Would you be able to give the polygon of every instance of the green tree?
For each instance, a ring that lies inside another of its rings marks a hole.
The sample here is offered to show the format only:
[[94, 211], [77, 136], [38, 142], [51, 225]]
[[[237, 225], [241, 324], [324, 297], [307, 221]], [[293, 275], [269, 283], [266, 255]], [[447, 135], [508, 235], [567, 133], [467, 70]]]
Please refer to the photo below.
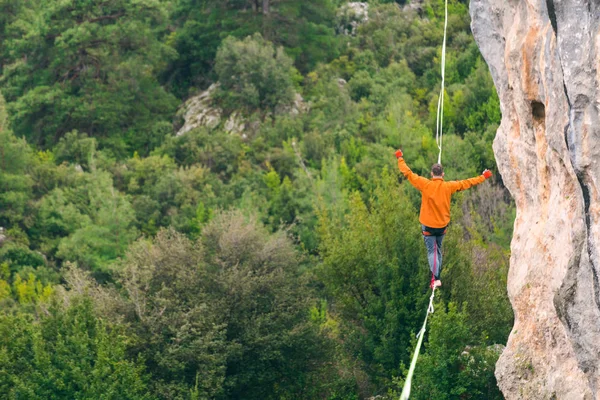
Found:
[[215, 217], [202, 233], [209, 268], [217, 272], [219, 293], [228, 293], [224, 298], [228, 342], [240, 345], [227, 356], [226, 398], [271, 399], [300, 397], [314, 389], [307, 386], [309, 382], [314, 382], [323, 362], [327, 360], [328, 349], [324, 340], [318, 333], [317, 326], [308, 319], [308, 311], [313, 300], [306, 278], [300, 275], [300, 262], [299, 255], [284, 230], [271, 234], [253, 219], [244, 217], [238, 212], [231, 212]]
[[182, 396], [193, 387], [203, 396], [215, 398], [273, 399], [300, 395], [307, 390], [306, 383], [314, 381], [327, 349], [323, 338], [318, 335], [317, 326], [309, 320], [310, 297], [307, 284], [299, 274], [298, 254], [284, 232], [271, 234], [252, 219], [248, 220], [237, 212], [218, 214], [203, 230], [202, 238], [196, 243], [173, 231], [160, 231], [153, 243], [140, 241], [130, 251], [120, 267], [122, 278], [121, 283], [126, 290], [128, 307], [131, 311], [129, 322], [139, 340], [134, 351], [143, 356], [154, 379], [154, 391], [166, 397]]
[[127, 338], [123, 336], [123, 330], [117, 326], [109, 326], [97, 317], [90, 299], [85, 297], [74, 298], [70, 305], [64, 308], [55, 303], [38, 322], [27, 314], [0, 315], [0, 394], [3, 398], [54, 399], [126, 399], [137, 400], [156, 398], [148, 394], [143, 366], [136, 362], [128, 360], [126, 356]]
[[8, 119], [7, 120], [6, 104], [5, 100], [1, 93], [0, 94], [0, 132], [2, 132], [7, 129], [8, 129], [7, 123]]
[[459, 309], [455, 303], [449, 303], [447, 312], [444, 308], [442, 303], [438, 305], [430, 323], [428, 340], [425, 353], [420, 356], [412, 388], [411, 395], [416, 399], [438, 399], [442, 400], [459, 399], [503, 399], [494, 376], [494, 366], [500, 354], [497, 347], [490, 347], [473, 345], [477, 340], [469, 329], [468, 320], [469, 316], [465, 308]]
[[119, 267], [120, 282], [125, 290], [126, 317], [131, 330], [139, 338], [131, 350], [145, 359], [148, 370], [153, 375], [152, 390], [162, 398], [183, 398], [193, 386], [202, 398], [213, 398], [222, 393], [227, 351], [232, 344], [227, 343], [221, 305], [223, 300], [212, 298], [209, 292], [214, 282], [202, 262], [203, 252], [200, 246], [172, 230], [159, 232], [152, 243], [142, 240], [133, 245]]
[[378, 181], [373, 196], [367, 205], [357, 193], [351, 197], [349, 213], [343, 221], [323, 215], [321, 219], [321, 251], [323, 262], [319, 274], [340, 315], [344, 328], [345, 345], [349, 346], [352, 354], [359, 354], [374, 382], [385, 383], [397, 369], [401, 361], [406, 361], [410, 353], [410, 336], [417, 328], [427, 301], [426, 289], [428, 272], [419, 235], [416, 213], [409, 200], [398, 192], [394, 174], [385, 173]]
[[0, 93], [0, 226], [7, 228], [11, 228], [16, 226], [22, 221], [26, 214], [27, 205], [32, 196], [33, 183], [31, 179], [27, 174], [32, 160], [32, 152], [25, 140], [16, 138], [14, 134], [8, 130], [6, 122], [6, 114], [4, 106], [4, 101]]
[[[70, 235], [61, 240], [58, 248], [57, 257], [64, 260], [77, 262], [81, 267], [89, 269], [97, 273], [98, 278], [105, 279], [109, 272], [108, 265], [118, 257], [124, 255], [129, 244], [135, 240], [137, 234], [133, 226], [134, 218], [134, 213], [128, 198], [116, 190], [113, 186], [110, 175], [97, 171], [86, 177], [86, 186], [73, 190], [72, 195], [84, 195], [80, 199], [79, 210], [84, 216], [76, 230]], [[66, 203], [64, 211], [69, 214], [71, 205]]]
[[57, 162], [68, 162], [73, 163], [87, 169], [89, 171], [93, 166], [95, 154], [97, 150], [97, 139], [89, 137], [76, 131], [65, 133], [65, 136], [60, 139], [54, 150], [55, 157]]
[[221, 87], [217, 95], [223, 105], [230, 110], [243, 109], [247, 114], [260, 110], [275, 113], [277, 109], [291, 105], [294, 99], [294, 84], [293, 79], [296, 73], [291, 58], [285, 54], [283, 48], [276, 48], [258, 33], [241, 41], [230, 37], [224, 40], [215, 58], [215, 67]]
[[[166, 155], [143, 158], [135, 156], [129, 160], [115, 174], [119, 189], [131, 196], [131, 203], [135, 212], [137, 225], [143, 232], [154, 235], [159, 228], [171, 226], [182, 232], [193, 236], [199, 234], [200, 226], [197, 217], [197, 211], [201, 204], [210, 210], [218, 205], [225, 206], [226, 196], [222, 189], [223, 183], [200, 163], [206, 157], [210, 160], [217, 160], [218, 165], [212, 165], [216, 168], [224, 167], [223, 176], [235, 167], [226, 162], [228, 154], [221, 146], [228, 147], [225, 143], [218, 144], [218, 137], [213, 139], [217, 147], [212, 148], [214, 152], [202, 149], [202, 153], [193, 165], [187, 166], [178, 166], [173, 159]], [[196, 135], [190, 133], [189, 137], [180, 140], [186, 144], [194, 143], [192, 138]], [[185, 146], [187, 151], [192, 151], [195, 157], [197, 154], [191, 146]], [[222, 199], [219, 203], [216, 198]]]
[[171, 115], [175, 108], [174, 98], [163, 90], [157, 82], [156, 74], [174, 53], [158, 40], [159, 31], [166, 21], [165, 3], [142, 1], [77, 2], [73, 0], [59, 3], [46, 0], [37, 0], [30, 3], [9, 26], [5, 45], [9, 50], [4, 61], [2, 84], [15, 131], [32, 142], [47, 147], [53, 145], [66, 133], [75, 129], [101, 139], [101, 144], [109, 146], [122, 157], [124, 149], [121, 134], [132, 138], [148, 130]]
[[336, 57], [339, 52], [341, 41], [334, 33], [335, 0], [315, 0], [308, 2], [288, 0], [180, 0], [175, 3], [173, 20], [177, 29], [169, 38], [169, 43], [177, 50], [178, 58], [171, 62], [164, 76], [165, 81], [177, 95], [184, 97], [192, 91], [207, 87], [214, 79], [215, 56], [224, 38], [230, 36], [240, 39], [256, 33], [262, 33], [265, 38], [279, 46], [283, 46], [288, 54], [293, 57], [296, 67], [303, 72], [307, 72], [318, 63], [328, 61]]

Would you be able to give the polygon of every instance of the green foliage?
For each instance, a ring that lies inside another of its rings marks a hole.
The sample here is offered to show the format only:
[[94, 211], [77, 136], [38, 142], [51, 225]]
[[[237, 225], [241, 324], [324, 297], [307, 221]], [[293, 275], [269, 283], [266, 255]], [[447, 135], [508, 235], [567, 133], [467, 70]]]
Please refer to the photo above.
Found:
[[37, 0], [28, 5], [6, 29], [7, 40], [3, 44], [9, 49], [4, 60], [2, 87], [7, 100], [15, 131], [35, 143], [48, 147], [54, 144], [66, 133], [75, 129], [98, 138], [120, 155], [122, 150], [111, 144], [107, 138], [122, 133], [138, 134], [151, 128], [171, 114], [174, 109], [174, 98], [158, 85], [155, 74], [174, 53], [159, 41], [155, 32], [165, 23], [166, 13], [164, 3], [151, 1], [63, 2]]
[[425, 354], [421, 355], [416, 371], [411, 393], [415, 399], [504, 399], [496, 384], [494, 374], [494, 367], [499, 355], [498, 348], [472, 345], [475, 339], [468, 323], [470, 317], [464, 308], [460, 310], [455, 303], [449, 303], [447, 312], [442, 305], [438, 305], [431, 319], [429, 330], [429, 338]]
[[13, 286], [13, 290], [17, 297], [18, 302], [22, 304], [28, 304], [47, 301], [52, 293], [52, 288], [48, 285], [44, 286], [39, 280], [37, 280], [34, 274], [30, 273], [27, 279], [22, 279], [18, 274], [14, 281]]
[[240, 41], [230, 38], [225, 40], [217, 53], [215, 61], [215, 69], [221, 85], [217, 97], [224, 107], [231, 110], [240, 109], [249, 114], [259, 109], [268, 110], [274, 112], [279, 108], [290, 106], [294, 99], [294, 85], [293, 78], [296, 73], [292, 65], [292, 59], [284, 53], [283, 48], [274, 48], [272, 44], [264, 40], [261, 35], [257, 34]]
[[390, 378], [384, 371], [394, 371], [410, 353], [410, 335], [419, 323], [422, 309], [425, 305], [428, 270], [425, 266], [415, 211], [408, 199], [397, 192], [394, 176], [386, 172], [378, 183], [368, 207], [358, 195], [353, 196], [350, 203], [350, 210], [344, 222], [324, 214], [321, 218], [321, 228], [323, 264], [320, 270], [320, 276], [339, 309], [345, 329], [346, 342], [354, 354], [359, 354], [376, 380]]
[[[26, 174], [32, 157], [31, 151], [24, 140], [18, 139], [8, 130], [4, 128], [0, 130], [0, 226], [7, 226], [11, 227], [16, 224], [21, 222], [25, 214], [28, 202], [32, 196], [32, 189], [33, 183], [30, 177]], [[2, 110], [0, 107], [0, 118], [2, 118]]]
[[[8, 102], [0, 98], [0, 267], [0, 305], [7, 315], [0, 317], [0, 393], [6, 398], [319, 399], [357, 399], [393, 393], [401, 382], [427, 302], [428, 269], [418, 223], [419, 194], [397, 174], [393, 150], [401, 146], [412, 170], [426, 177], [438, 151], [434, 137], [443, 26], [443, 0], [425, 0], [422, 14], [397, 6], [405, 1], [370, 1], [369, 19], [351, 35], [342, 34], [345, 16], [336, 16], [344, 1], [244, 0], [87, 1], [0, 1], [0, 87]], [[499, 398], [492, 371], [498, 345], [506, 342], [514, 316], [505, 291], [515, 206], [499, 178], [453, 198], [453, 223], [444, 243], [443, 285], [413, 392], [416, 398]], [[451, 1], [446, 71], [444, 165], [447, 179], [463, 179], [496, 167], [491, 146], [501, 115], [492, 79], [471, 35], [466, 1]], [[226, 132], [226, 122], [214, 128], [201, 127], [175, 137], [175, 98], [192, 95], [214, 83], [219, 83], [212, 107], [222, 107], [222, 121], [235, 114], [245, 126], [242, 134]], [[300, 93], [303, 107], [290, 107]]]
[[107, 273], [106, 267], [110, 262], [123, 255], [129, 243], [135, 239], [136, 233], [133, 226], [134, 212], [127, 198], [115, 190], [110, 175], [104, 172], [96, 171], [90, 174], [83, 174], [77, 178], [77, 186], [63, 189], [56, 188], [40, 202], [40, 219], [37, 227], [46, 238], [54, 236], [58, 239], [48, 244], [55, 246], [56, 256], [60, 259], [78, 262], [81, 267], [95, 271], [100, 277]]
[[303, 389], [304, 385], [312, 379], [327, 348], [315, 325], [308, 320], [308, 308], [311, 301], [310, 293], [298, 270], [298, 255], [284, 232], [270, 234], [253, 220], [248, 220], [239, 213], [219, 214], [204, 228], [202, 241], [194, 243], [174, 231], [160, 231], [153, 243], [137, 242], [121, 265], [122, 284], [128, 295], [127, 303], [132, 312], [130, 323], [139, 339], [135, 350], [147, 360], [148, 369], [156, 379], [154, 389], [164, 397], [183, 396], [192, 386], [202, 397], [262, 399], [284, 398]]
[[96, 316], [90, 299], [80, 298], [65, 309], [55, 304], [40, 321], [33, 320], [30, 316], [22, 314], [0, 316], [0, 393], [3, 398], [54, 399], [76, 398], [83, 399], [148, 399], [157, 398], [147, 393], [146, 378], [143, 367], [138, 363], [126, 359], [125, 351], [127, 343], [120, 327], [109, 327]]
[[85, 134], [81, 134], [76, 131], [65, 133], [65, 136], [60, 139], [54, 150], [55, 157], [57, 162], [61, 162], [66, 161], [74, 163], [89, 170], [94, 164], [94, 159], [97, 148], [97, 142], [95, 138], [90, 138]]
[[444, 282], [444, 298], [448, 301], [453, 301], [461, 306], [465, 306], [469, 314], [469, 328], [482, 344], [489, 345], [506, 342], [513, 320], [513, 313], [506, 294], [506, 277], [508, 273], [508, 260], [506, 252], [493, 244], [486, 246], [479, 244], [475, 241], [465, 242], [456, 231], [449, 236], [444, 244], [446, 251], [445, 257], [448, 261], [442, 275]]
[[42, 255], [31, 250], [25, 244], [21, 243], [10, 242], [0, 247], [0, 262], [6, 263], [6, 265], [10, 267], [11, 272], [18, 272], [24, 267], [32, 267], [37, 268], [45, 265], [45, 261]]
[[222, 131], [212, 132], [202, 129], [194, 130], [183, 136], [169, 139], [155, 154], [167, 155], [171, 158], [179, 165], [188, 167], [200, 164], [209, 169], [222, 181], [228, 182], [232, 177], [240, 169], [240, 156], [242, 156], [245, 149], [242, 141], [240, 137], [236, 135], [231, 135]]
[[[213, 70], [217, 51], [223, 40], [229, 36], [240, 39], [258, 33], [277, 46], [283, 46], [288, 54], [293, 58], [297, 68], [304, 73], [315, 67], [320, 62], [325, 62], [337, 57], [342, 39], [334, 34], [334, 19], [336, 1], [328, 0], [315, 0], [308, 2], [300, 2], [292, 0], [267, 0], [263, 1], [245, 0], [202, 0], [198, 1], [181, 0], [176, 2], [173, 19], [177, 29], [168, 37], [168, 42], [179, 54], [178, 58], [170, 63], [164, 77], [168, 84], [177, 95], [185, 97], [192, 90], [204, 87], [215, 78]], [[267, 4], [269, 9], [263, 10], [263, 4]]]
[[[139, 229], [148, 234], [154, 235], [160, 227], [172, 226], [183, 232], [191, 234], [198, 234], [200, 227], [197, 218], [198, 207], [208, 207], [209, 210], [215, 207], [215, 199], [220, 190], [221, 182], [209, 173], [209, 169], [197, 164], [188, 167], [182, 166], [178, 167], [169, 156], [152, 156], [147, 158], [134, 157], [128, 161], [116, 175], [119, 181], [119, 187], [131, 196], [131, 202]], [[219, 154], [216, 149], [211, 157], [218, 158]]]
[[2, 132], [7, 129], [8, 129], [8, 118], [6, 110], [6, 103], [4, 98], [0, 92], [0, 132]]
[[139, 241], [129, 251], [120, 268], [120, 281], [127, 295], [126, 306], [130, 311], [128, 319], [133, 332], [139, 338], [132, 350], [144, 358], [149, 372], [154, 376], [152, 390], [165, 398], [181, 398], [197, 382], [196, 390], [200, 392], [203, 398], [212, 398], [221, 392], [224, 372], [225, 355], [228, 347], [225, 334], [225, 326], [220, 319], [219, 303], [213, 304], [207, 292], [212, 283], [206, 269], [202, 267], [202, 250], [196, 244], [172, 231], [160, 231], [153, 243]]

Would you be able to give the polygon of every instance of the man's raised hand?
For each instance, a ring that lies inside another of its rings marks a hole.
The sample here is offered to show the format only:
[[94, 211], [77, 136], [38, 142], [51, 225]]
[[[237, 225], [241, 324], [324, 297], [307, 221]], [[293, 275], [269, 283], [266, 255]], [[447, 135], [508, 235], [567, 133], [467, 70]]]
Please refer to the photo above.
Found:
[[401, 158], [402, 156], [403, 158], [403, 154], [402, 150], [398, 149], [395, 153], [397, 159]]
[[483, 171], [482, 175], [483, 175], [485, 179], [488, 179], [492, 177], [492, 172], [488, 169], [487, 169]]

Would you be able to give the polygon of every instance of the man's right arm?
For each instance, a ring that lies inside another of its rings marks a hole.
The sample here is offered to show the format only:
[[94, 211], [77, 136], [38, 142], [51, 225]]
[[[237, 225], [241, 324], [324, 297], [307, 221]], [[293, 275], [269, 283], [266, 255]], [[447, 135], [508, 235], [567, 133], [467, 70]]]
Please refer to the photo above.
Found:
[[398, 160], [398, 165], [399, 169], [405, 177], [417, 190], [422, 191], [425, 186], [429, 181], [429, 180], [414, 173], [408, 166], [404, 160], [401, 151], [398, 157], [398, 152], [396, 153]]

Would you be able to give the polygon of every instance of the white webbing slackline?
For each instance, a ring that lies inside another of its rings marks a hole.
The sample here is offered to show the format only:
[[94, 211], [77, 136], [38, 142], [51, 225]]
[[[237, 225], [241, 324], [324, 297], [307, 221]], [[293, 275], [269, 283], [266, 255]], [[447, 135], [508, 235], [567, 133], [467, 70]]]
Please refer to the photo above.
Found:
[[[445, 0], [445, 11], [444, 34], [442, 47], [441, 66], [441, 85], [440, 94], [438, 100], [438, 104], [436, 122], [436, 143], [439, 149], [438, 162], [441, 165], [441, 159], [443, 143], [443, 115], [444, 105], [445, 83], [445, 70], [446, 48], [447, 35], [448, 13], [448, 0]], [[412, 380], [416, 366], [417, 360], [426, 330], [426, 326], [429, 314], [434, 312], [433, 303], [435, 292], [435, 287], [433, 287], [427, 312], [423, 325], [417, 336], [418, 340], [400, 398], [400, 400], [408, 400], [410, 395]]]
[[416, 365], [422, 342], [425, 335], [426, 327], [428, 316], [434, 312], [433, 302], [435, 293], [435, 286], [432, 290], [432, 292], [425, 320], [421, 329], [417, 335], [418, 340], [406, 379], [404, 385], [400, 398], [400, 400], [408, 400], [410, 395], [412, 379]]
[[441, 164], [442, 147], [443, 137], [443, 119], [444, 105], [445, 83], [445, 71], [446, 49], [447, 32], [448, 16], [448, 0], [445, 0], [445, 13], [444, 34], [442, 47], [441, 60], [441, 85], [440, 94], [438, 100], [437, 114], [436, 121], [436, 141], [439, 151], [438, 160], [438, 164]]

